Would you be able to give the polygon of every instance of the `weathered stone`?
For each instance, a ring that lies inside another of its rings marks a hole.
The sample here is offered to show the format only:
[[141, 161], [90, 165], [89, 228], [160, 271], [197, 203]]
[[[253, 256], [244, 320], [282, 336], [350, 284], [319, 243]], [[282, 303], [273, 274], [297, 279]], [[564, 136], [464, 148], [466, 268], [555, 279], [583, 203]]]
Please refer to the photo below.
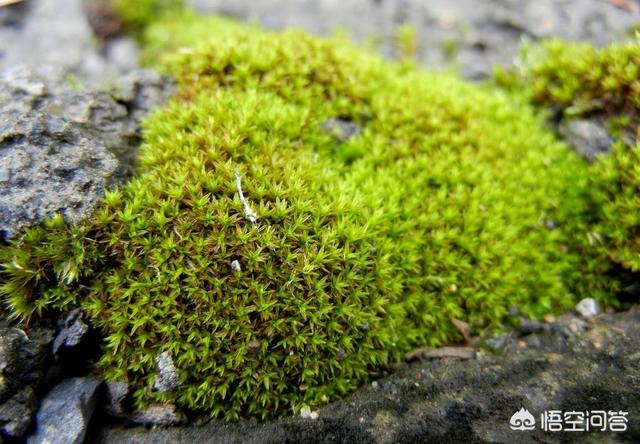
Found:
[[560, 134], [575, 151], [590, 161], [595, 161], [598, 156], [609, 151], [613, 144], [613, 140], [609, 135], [604, 127], [596, 121], [584, 119], [579, 119], [561, 123], [558, 129]]
[[378, 50], [390, 57], [401, 57], [397, 42], [398, 27], [408, 23], [416, 29], [416, 58], [431, 68], [440, 69], [456, 67], [465, 78], [482, 79], [491, 76], [493, 64], [512, 66], [522, 40], [534, 40], [551, 37], [585, 41], [600, 45], [633, 37], [628, 30], [640, 20], [640, 8], [618, 8], [613, 1], [587, 0], [455, 0], [348, 0], [260, 0], [187, 0], [188, 4], [201, 12], [215, 12], [253, 22], [257, 22], [268, 28], [296, 27], [318, 35], [331, 35], [337, 28], [343, 28], [355, 41], [364, 42], [376, 35]]
[[168, 351], [166, 351], [155, 357], [157, 372], [154, 382], [154, 389], [162, 393], [170, 392], [176, 389], [179, 385], [179, 373], [173, 362], [171, 355]]
[[545, 325], [539, 322], [525, 318], [520, 318], [519, 331], [519, 335], [526, 335], [539, 332], [545, 329]]
[[585, 298], [580, 301], [576, 306], [576, 310], [582, 317], [586, 318], [590, 318], [599, 314], [599, 308], [597, 302], [592, 298]]
[[126, 418], [136, 423], [148, 425], [160, 425], [169, 426], [182, 424], [186, 422], [186, 416], [172, 404], [156, 404], [150, 406], [143, 410], [137, 411]]
[[27, 438], [27, 444], [82, 444], [86, 435], [87, 427], [93, 414], [101, 381], [91, 378], [72, 378], [62, 381], [57, 385], [46, 395], [42, 401], [36, 417], [36, 428], [34, 433]]
[[76, 309], [64, 316], [59, 322], [60, 331], [54, 340], [52, 347], [52, 352], [56, 355], [61, 347], [70, 348], [77, 347], [83, 340], [89, 330], [88, 325], [83, 321], [81, 311]]
[[126, 413], [125, 410], [124, 402], [129, 391], [129, 387], [127, 383], [122, 381], [116, 381], [106, 383], [106, 389], [107, 403], [106, 408], [107, 412], [113, 416], [122, 416]]
[[[599, 316], [593, 328], [604, 329], [599, 349], [588, 341], [575, 342], [556, 329], [547, 329], [526, 337], [539, 339], [536, 347], [511, 348], [509, 353], [501, 355], [483, 355], [482, 359], [418, 361], [403, 365], [390, 375], [380, 380], [377, 388], [368, 383], [347, 398], [320, 408], [318, 418], [314, 421], [296, 416], [263, 423], [247, 420], [228, 423], [218, 420], [196, 425], [155, 429], [112, 426], [104, 429], [97, 440], [104, 444], [196, 442], [265, 443], [298, 442], [320, 443], [343, 442], [373, 443], [418, 442], [523, 442], [567, 442], [580, 438], [575, 432], [553, 433], [542, 431], [539, 422], [540, 414], [546, 410], [622, 410], [630, 413], [640, 410], [640, 392], [636, 389], [640, 376], [640, 307], [628, 312]], [[589, 436], [598, 442], [614, 442], [623, 437], [623, 442], [638, 442], [640, 438], [640, 424], [629, 416], [628, 431], [622, 433], [594, 432]], [[526, 409], [537, 419], [536, 429], [529, 432], [513, 431], [508, 427], [511, 416], [522, 408]]]
[[351, 138], [360, 134], [363, 128], [357, 123], [348, 120], [337, 118], [332, 118], [325, 121], [321, 126], [324, 131], [340, 142], [345, 142]]
[[22, 330], [15, 328], [2, 328], [0, 332], [0, 403], [12, 397], [21, 387], [30, 386], [36, 387], [44, 377], [46, 364], [49, 354], [49, 346], [52, 340], [53, 331], [45, 329], [35, 329], [31, 331], [29, 336]]
[[116, 78], [121, 72], [120, 66], [108, 58], [108, 52], [103, 52], [93, 33], [85, 15], [84, 0], [29, 0], [0, 10], [0, 23], [4, 22], [12, 25], [0, 27], [0, 69], [18, 66], [36, 68], [46, 65], [54, 65], [59, 67], [67, 74], [72, 74], [92, 85], [98, 85]]
[[150, 71], [134, 72], [124, 78], [114, 92], [96, 92], [74, 87], [65, 80], [61, 71], [53, 68], [44, 68], [37, 71], [18, 69], [0, 72], [0, 234], [5, 238], [13, 237], [21, 228], [38, 223], [46, 217], [60, 212], [68, 223], [76, 223], [87, 218], [103, 195], [105, 188], [121, 182], [133, 172], [140, 137], [139, 120], [149, 111], [166, 99], [171, 90], [170, 84], [157, 74]]
[[19, 391], [11, 398], [0, 405], [0, 432], [4, 436], [15, 439], [23, 436], [32, 422], [33, 416], [36, 412], [38, 404], [34, 390], [30, 386], [26, 386]]

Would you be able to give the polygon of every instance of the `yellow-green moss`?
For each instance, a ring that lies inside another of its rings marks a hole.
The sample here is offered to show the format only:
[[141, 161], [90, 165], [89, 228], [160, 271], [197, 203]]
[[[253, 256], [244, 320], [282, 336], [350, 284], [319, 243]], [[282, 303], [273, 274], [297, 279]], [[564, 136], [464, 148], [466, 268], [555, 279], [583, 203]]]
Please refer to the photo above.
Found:
[[[108, 379], [129, 381], [136, 407], [163, 401], [229, 418], [241, 415], [273, 416], [340, 397], [367, 379], [369, 372], [397, 360], [414, 345], [441, 345], [461, 338], [451, 319], [467, 320], [477, 330], [498, 325], [513, 306], [532, 318], [565, 309], [586, 295], [607, 303], [609, 281], [599, 273], [607, 266], [589, 245], [587, 233], [592, 211], [587, 165], [544, 129], [535, 113], [501, 93], [491, 93], [450, 77], [416, 71], [405, 65], [386, 63], [339, 40], [320, 40], [296, 31], [264, 32], [215, 19], [193, 19], [156, 25], [147, 31], [148, 60], [156, 60], [177, 79], [177, 99], [147, 121], [137, 177], [120, 189], [109, 192], [93, 220], [71, 229], [59, 218], [32, 230], [1, 251], [5, 282], [2, 289], [15, 316], [28, 316], [49, 309], [66, 310], [79, 305], [106, 335], [100, 367]], [[169, 351], [180, 373], [180, 389], [170, 393], [154, 392], [155, 355]], [[363, 131], [345, 142], [322, 130], [322, 125], [334, 117], [359, 123]]]
[[161, 17], [167, 15], [175, 16], [185, 12], [184, 0], [110, 0], [125, 26], [126, 30], [134, 35], [139, 35], [150, 25]]
[[604, 48], [595, 48], [590, 45], [553, 40], [540, 45], [526, 47], [523, 53], [523, 63], [519, 71], [510, 73], [498, 73], [498, 83], [514, 88], [538, 106], [554, 109], [560, 119], [594, 118], [603, 123], [615, 141], [610, 154], [600, 156], [592, 172], [592, 187], [598, 198], [602, 213], [600, 223], [592, 229], [591, 239], [601, 245], [615, 262], [633, 271], [640, 271], [640, 169], [638, 149], [640, 117], [640, 41], [623, 44], [613, 44]]

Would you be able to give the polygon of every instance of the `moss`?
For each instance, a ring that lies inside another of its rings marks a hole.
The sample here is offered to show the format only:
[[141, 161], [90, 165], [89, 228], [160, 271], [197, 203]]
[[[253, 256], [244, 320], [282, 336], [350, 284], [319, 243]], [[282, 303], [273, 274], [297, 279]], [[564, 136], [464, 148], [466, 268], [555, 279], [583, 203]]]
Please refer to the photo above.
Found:
[[397, 48], [402, 57], [409, 59], [414, 58], [418, 45], [418, 33], [416, 27], [410, 24], [402, 24], [396, 30], [395, 39]]
[[[180, 89], [174, 101], [147, 121], [137, 176], [120, 189], [110, 191], [93, 220], [72, 229], [59, 217], [29, 231], [0, 252], [4, 268], [3, 292], [14, 315], [24, 317], [81, 306], [105, 334], [104, 353], [99, 365], [108, 380], [126, 380], [133, 388], [135, 406], [165, 401], [231, 419], [245, 414], [266, 417], [339, 398], [417, 345], [438, 345], [461, 339], [452, 319], [468, 321], [475, 330], [499, 325], [511, 306], [534, 318], [569, 307], [586, 294], [607, 303], [610, 282], [599, 274], [606, 266], [586, 240], [592, 206], [586, 165], [544, 128], [533, 110], [500, 93], [492, 93], [450, 77], [417, 71], [406, 64], [386, 63], [339, 40], [320, 40], [296, 31], [264, 32], [216, 19], [187, 19], [153, 25], [147, 32], [148, 56], [176, 77]], [[180, 374], [180, 389], [166, 394], [154, 391], [155, 357], [169, 351]], [[321, 130], [329, 117], [358, 122], [363, 131], [344, 142]]]
[[640, 106], [640, 52], [638, 42], [622, 44], [613, 44], [605, 48], [599, 48], [583, 43], [571, 43], [560, 40], [550, 40], [540, 44], [527, 45], [523, 48], [521, 68], [517, 73], [499, 73], [498, 80], [503, 84], [524, 88], [532, 102], [540, 106], [557, 109], [566, 117], [588, 116], [594, 114], [604, 114], [609, 116], [626, 115], [632, 117], [636, 125]]
[[518, 72], [497, 72], [497, 82], [517, 91], [538, 106], [554, 108], [561, 119], [594, 118], [604, 123], [615, 141], [612, 152], [599, 158], [593, 172], [591, 185], [598, 197], [601, 210], [600, 223], [594, 227], [591, 236], [592, 241], [602, 245], [606, 252], [615, 262], [632, 271], [640, 271], [640, 172], [638, 160], [638, 144], [640, 121], [640, 46], [637, 42], [611, 45], [605, 48], [596, 48], [589, 45], [552, 40], [541, 45], [526, 47], [523, 53], [523, 64]]
[[112, 2], [115, 10], [120, 17], [127, 31], [132, 34], [138, 36], [142, 34], [145, 28], [163, 16], [168, 15], [172, 16], [181, 14], [185, 9], [183, 0], [107, 0]]

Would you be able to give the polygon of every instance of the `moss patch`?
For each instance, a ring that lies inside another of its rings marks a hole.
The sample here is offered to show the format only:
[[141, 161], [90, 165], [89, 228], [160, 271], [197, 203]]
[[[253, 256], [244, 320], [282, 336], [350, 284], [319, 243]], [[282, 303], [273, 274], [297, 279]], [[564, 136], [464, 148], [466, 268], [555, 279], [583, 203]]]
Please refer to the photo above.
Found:
[[[273, 416], [340, 397], [367, 379], [371, 371], [397, 360], [414, 345], [438, 345], [461, 338], [451, 319], [465, 320], [476, 330], [498, 326], [512, 306], [534, 318], [569, 307], [586, 295], [608, 302], [609, 281], [599, 274], [606, 265], [586, 240], [593, 205], [585, 163], [545, 130], [533, 110], [500, 93], [492, 93], [450, 77], [419, 72], [404, 64], [386, 63], [339, 40], [320, 40], [296, 31], [264, 32], [219, 20], [188, 18], [181, 22], [160, 23], [148, 29], [148, 60], [155, 60], [176, 77], [180, 89], [174, 101], [147, 121], [138, 174], [123, 188], [109, 192], [93, 220], [71, 229], [58, 217], [28, 232], [0, 253], [5, 268], [3, 292], [16, 317], [81, 306], [106, 335], [100, 367], [108, 380], [126, 380], [133, 388], [136, 407], [162, 401], [232, 419], [241, 415]], [[180, 389], [167, 393], [154, 392], [155, 357], [169, 351], [179, 372]], [[358, 123], [363, 130], [344, 142], [323, 131], [324, 122], [336, 118]]]
[[624, 44], [615, 44], [599, 49], [588, 45], [554, 40], [541, 45], [526, 48], [523, 54], [524, 63], [520, 72], [498, 73], [499, 83], [518, 90], [537, 106], [555, 109], [561, 119], [594, 118], [604, 123], [615, 141], [611, 154], [600, 156], [593, 170], [592, 187], [598, 196], [599, 206], [602, 210], [601, 221], [591, 234], [592, 242], [601, 244], [613, 261], [632, 271], [640, 271], [640, 161], [638, 144], [640, 121], [640, 45], [636, 42]]

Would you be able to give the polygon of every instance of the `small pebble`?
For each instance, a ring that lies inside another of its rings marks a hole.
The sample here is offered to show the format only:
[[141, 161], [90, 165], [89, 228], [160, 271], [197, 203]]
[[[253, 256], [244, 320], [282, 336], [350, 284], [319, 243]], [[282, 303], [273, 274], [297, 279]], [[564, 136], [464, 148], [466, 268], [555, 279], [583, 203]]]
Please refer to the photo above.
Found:
[[586, 318], [590, 318], [597, 315], [599, 313], [599, 309], [596, 301], [592, 298], [585, 298], [579, 302], [576, 306], [576, 310], [582, 317]]
[[319, 417], [319, 413], [316, 411], [311, 411], [311, 408], [308, 406], [303, 406], [300, 412], [300, 415], [302, 418], [315, 420]]

